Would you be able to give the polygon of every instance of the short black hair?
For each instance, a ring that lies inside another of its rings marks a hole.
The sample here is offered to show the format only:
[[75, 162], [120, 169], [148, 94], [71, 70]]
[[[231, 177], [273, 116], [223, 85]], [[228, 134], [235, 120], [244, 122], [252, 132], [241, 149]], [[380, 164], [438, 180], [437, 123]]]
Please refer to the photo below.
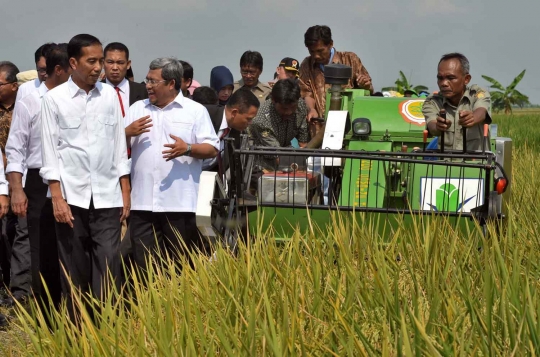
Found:
[[126, 59], [129, 60], [129, 50], [127, 46], [122, 43], [118, 42], [112, 42], [107, 45], [104, 50], [104, 54], [105, 56], [108, 51], [113, 51], [117, 50], [118, 51], [125, 52], [126, 56]]
[[304, 38], [304, 43], [306, 47], [310, 47], [310, 46], [314, 45], [320, 41], [322, 41], [324, 45], [328, 45], [332, 43], [332, 37], [331, 30], [328, 26], [322, 25], [311, 26], [305, 33]]
[[82, 48], [87, 47], [94, 45], [102, 45], [100, 41], [95, 37], [91, 35], [87, 34], [80, 34], [75, 36], [69, 41], [68, 46], [68, 54], [69, 58], [74, 58], [78, 60], [82, 54]]
[[244, 52], [240, 60], [240, 67], [251, 66], [252, 66], [258, 69], [262, 72], [263, 68], [263, 59], [262, 55], [258, 52], [257, 51], [253, 51], [247, 50], [249, 51]]
[[272, 88], [271, 96], [273, 100], [277, 103], [286, 105], [294, 103], [299, 101], [300, 97], [300, 88], [296, 80], [290, 78], [288, 79], [283, 79], [276, 82]]
[[225, 107], [239, 109], [239, 113], [246, 113], [251, 107], [255, 107], [258, 109], [260, 106], [260, 102], [256, 96], [252, 91], [246, 88], [240, 88], [232, 94], [227, 103]]
[[185, 61], [179, 60], [183, 68], [183, 75], [182, 77], [184, 80], [193, 79], [194, 73], [193, 67], [187, 62]]
[[48, 76], [51, 76], [54, 72], [56, 66], [58, 65], [66, 71], [69, 69], [69, 59], [67, 51], [67, 43], [62, 43], [57, 45], [52, 45], [47, 53], [46, 58], [46, 72]]
[[455, 52], [453, 53], [449, 53], [442, 56], [439, 62], [439, 64], [444, 61], [450, 60], [452, 59], [456, 59], [460, 62], [462, 70], [464, 75], [466, 75], [470, 73], [470, 65], [469, 61], [466, 56], [460, 53]]
[[46, 57], [46, 54], [47, 52], [54, 43], [45, 43], [36, 50], [34, 55], [35, 59], [35, 63], [39, 62], [40, 58], [42, 57]]
[[202, 86], [197, 88], [193, 91], [192, 100], [193, 100], [201, 104], [214, 105], [218, 103], [218, 96], [216, 92], [213, 88], [206, 86]]
[[6, 78], [5, 79], [7, 83], [12, 83], [17, 82], [17, 77], [16, 77], [19, 72], [19, 70], [17, 66], [13, 63], [9, 61], [1, 61], [0, 64], [0, 73], [3, 72], [7, 73], [6, 74]]

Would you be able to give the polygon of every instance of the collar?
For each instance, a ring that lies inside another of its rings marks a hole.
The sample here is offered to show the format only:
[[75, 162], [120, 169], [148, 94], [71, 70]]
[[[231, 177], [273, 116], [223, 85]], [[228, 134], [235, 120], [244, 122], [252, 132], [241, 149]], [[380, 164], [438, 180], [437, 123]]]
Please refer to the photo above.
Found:
[[45, 81], [43, 81], [38, 88], [38, 93], [40, 98], [42, 98], [49, 90], [45, 84]]
[[[256, 88], [262, 91], [264, 91], [264, 89], [262, 87], [262, 82], [259, 81], [259, 79], [256, 85], [255, 85], [251, 88], [250, 89]], [[243, 79], [240, 79], [238, 82], [240, 87], [244, 87], [245, 85]]]
[[225, 107], [223, 111], [223, 116], [220, 128], [218, 129], [221, 130], [226, 130], [224, 129], [228, 128], [228, 124], [226, 116], [226, 112]]
[[[334, 47], [332, 47], [331, 52], [330, 58], [328, 64], [332, 64], [333, 62], [334, 56], [336, 52]], [[324, 72], [324, 66], [323, 64], [319, 64], [320, 69]]]
[[175, 99], [165, 106], [166, 107], [160, 108], [159, 107], [152, 105], [154, 104], [150, 103], [149, 99], [145, 99], [145, 106], [152, 106], [158, 109], [159, 110], [163, 110], [167, 108], [175, 103], [179, 105], [180, 107], [184, 107], [184, 101], [186, 100], [181, 91], [180, 90], [178, 94], [175, 98]]
[[129, 88], [129, 83], [127, 79], [125, 77], [118, 85], [118, 86], [113, 85], [107, 78], [105, 82], [114, 88], [114, 87], [118, 87], [119, 88], [121, 92], [126, 93]]
[[[72, 79], [71, 75], [67, 83], [68, 89], [70, 94], [72, 98], [74, 97], [81, 91], [86, 92], [80, 88]], [[89, 94], [93, 92], [96, 88], [100, 94], [103, 88], [103, 83], [98, 81], [95, 85], [94, 88], [90, 90]]]

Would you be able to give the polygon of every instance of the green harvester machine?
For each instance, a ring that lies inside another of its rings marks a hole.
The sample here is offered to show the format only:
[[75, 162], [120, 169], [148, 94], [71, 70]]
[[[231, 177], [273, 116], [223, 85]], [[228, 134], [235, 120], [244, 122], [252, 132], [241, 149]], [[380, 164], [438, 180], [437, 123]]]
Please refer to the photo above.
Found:
[[[229, 245], [234, 245], [239, 236], [260, 231], [267, 232], [271, 226], [275, 239], [288, 239], [296, 229], [307, 230], [311, 222], [321, 227], [331, 223], [334, 215], [339, 211], [343, 220], [354, 219], [377, 224], [377, 229], [383, 234], [391, 232], [399, 220], [400, 224], [407, 224], [420, 215], [446, 215], [457, 226], [470, 229], [473, 224], [484, 227], [489, 220], [502, 221], [505, 217], [510, 194], [512, 139], [497, 137], [496, 125], [492, 125], [490, 137], [486, 125], [483, 150], [478, 151], [429, 149], [425, 120], [422, 114], [423, 98], [370, 97], [368, 91], [357, 89], [342, 89], [351, 77], [352, 68], [341, 65], [329, 65], [325, 67], [325, 82], [332, 85], [327, 94], [324, 137], [322, 149], [280, 148], [258, 147], [251, 146], [247, 137], [242, 137], [241, 145], [230, 140], [226, 143], [230, 166], [227, 182], [223, 183], [215, 174], [205, 172], [201, 178], [197, 215], [197, 223], [203, 235], [217, 237]], [[260, 167], [260, 162], [274, 162], [273, 167]]]

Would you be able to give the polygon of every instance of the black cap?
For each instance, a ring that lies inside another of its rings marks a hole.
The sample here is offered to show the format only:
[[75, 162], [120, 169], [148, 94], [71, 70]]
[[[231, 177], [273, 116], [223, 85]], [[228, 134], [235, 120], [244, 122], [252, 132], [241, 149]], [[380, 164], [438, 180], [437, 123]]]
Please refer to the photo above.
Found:
[[287, 57], [283, 59], [282, 59], [279, 65], [280, 67], [284, 67], [285, 70], [292, 71], [296, 72], [298, 76], [299, 68], [299, 64], [297, 60], [292, 58]]

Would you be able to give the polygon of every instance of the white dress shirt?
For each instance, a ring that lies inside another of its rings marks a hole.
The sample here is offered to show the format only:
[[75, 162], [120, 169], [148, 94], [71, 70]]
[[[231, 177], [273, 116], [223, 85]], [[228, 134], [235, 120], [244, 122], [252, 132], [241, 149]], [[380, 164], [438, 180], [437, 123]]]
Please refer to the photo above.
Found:
[[130, 108], [125, 120], [126, 127], [136, 120], [149, 114], [153, 125], [148, 133], [144, 133], [131, 139], [131, 150], [132, 168], [131, 172], [132, 194], [132, 210], [137, 210], [159, 212], [196, 212], [198, 189], [203, 160], [185, 156], [166, 161], [163, 157], [162, 151], [169, 149], [163, 146], [176, 142], [169, 135], [171, 134], [180, 138], [188, 144], [200, 144], [207, 143], [218, 149], [219, 143], [210, 118], [208, 112], [205, 107], [185, 97], [181, 93], [169, 104], [163, 108], [159, 108], [151, 104], [148, 99], [136, 102]]
[[6, 146], [6, 154], [8, 163], [6, 169], [6, 173], [15, 172], [24, 173], [25, 166], [30, 169], [38, 169], [42, 167], [41, 141], [41, 103], [43, 97], [49, 90], [43, 82], [37, 90], [32, 92], [18, 102], [14, 110], [12, 122]]
[[[0, 195], [5, 195], [7, 196], [9, 192], [8, 187], [8, 183], [5, 176], [4, 169], [4, 165], [3, 160], [0, 160]], [[1, 153], [1, 149], [0, 151]]]
[[[124, 112], [127, 114], [130, 104], [129, 100], [130, 96], [130, 89], [128, 80], [125, 77], [120, 83], [117, 87], [121, 90], [119, 92], [122, 99], [123, 109], [124, 107]], [[107, 78], [105, 82], [114, 88], [115, 87]]]
[[77, 86], [70, 78], [67, 82], [49, 91], [42, 99], [42, 155], [43, 165], [39, 173], [44, 180], [57, 180], [61, 182], [62, 192], [68, 204], [88, 209], [92, 198], [95, 209], [118, 207], [123, 207], [123, 202], [119, 179], [130, 173], [123, 120], [116, 91], [108, 85], [98, 82], [88, 94]]
[[41, 82], [38, 78], [34, 79], [34, 80], [26, 82], [19, 86], [16, 97], [16, 102], [24, 98], [29, 94], [35, 91], [40, 87], [41, 83]]
[[[224, 151], [224, 140], [227, 136], [228, 138], [229, 132], [225, 137], [221, 138], [224, 132], [228, 127], [228, 124], [226, 118], [226, 113], [224, 109], [223, 111], [223, 117], [217, 136], [219, 140], [219, 150], [222, 154]], [[205, 170], [213, 166], [217, 161], [219, 155], [215, 157], [210, 159], [205, 159], [203, 163], [203, 170]]]

